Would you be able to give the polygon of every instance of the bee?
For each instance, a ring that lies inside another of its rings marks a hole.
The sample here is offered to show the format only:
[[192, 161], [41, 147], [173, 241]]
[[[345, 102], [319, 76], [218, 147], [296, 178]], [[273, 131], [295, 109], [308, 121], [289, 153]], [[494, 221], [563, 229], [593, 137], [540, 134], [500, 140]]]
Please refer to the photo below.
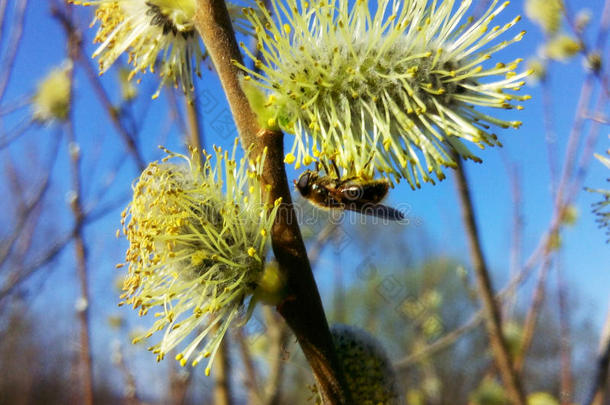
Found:
[[388, 193], [390, 185], [386, 179], [372, 180], [367, 180], [357, 176], [341, 178], [338, 167], [331, 159], [335, 176], [330, 175], [328, 168], [323, 163], [326, 174], [322, 175], [318, 167], [314, 170], [305, 170], [294, 183], [301, 195], [313, 204], [322, 208], [347, 210], [388, 220], [403, 220], [405, 215], [394, 208], [379, 204]]

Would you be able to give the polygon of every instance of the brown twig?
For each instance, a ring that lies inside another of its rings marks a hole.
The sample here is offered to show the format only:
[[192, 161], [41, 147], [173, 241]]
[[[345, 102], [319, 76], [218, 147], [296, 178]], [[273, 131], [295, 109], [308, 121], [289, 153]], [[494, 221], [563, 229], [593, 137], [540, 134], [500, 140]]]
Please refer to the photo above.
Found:
[[0, 0], [0, 32], [4, 32], [4, 25], [6, 13], [6, 7], [8, 3], [8, 0]]
[[533, 294], [530, 307], [527, 312], [523, 328], [523, 335], [518, 353], [514, 360], [514, 367], [517, 372], [521, 374], [527, 355], [527, 353], [532, 343], [537, 322], [544, 301], [546, 285], [546, 281], [551, 262], [551, 259], [548, 255], [543, 263], [539, 273], [536, 287]]
[[[77, 316], [79, 320], [80, 332], [80, 363], [83, 373], [81, 377], [83, 386], [83, 404], [94, 405], [93, 378], [93, 368], [91, 350], [89, 313], [90, 297], [88, 283], [87, 251], [83, 234], [83, 227], [84, 211], [82, 205], [81, 164], [81, 156], [73, 125], [73, 104], [70, 109], [68, 118], [65, 124], [65, 129], [68, 145], [68, 151], [70, 164], [71, 182], [73, 197], [70, 202], [75, 224], [74, 243], [77, 275], [80, 289], [80, 298], [84, 303], [83, 307], [77, 309]], [[68, 50], [69, 58], [73, 61], [78, 55], [78, 44], [80, 40], [73, 30], [68, 37]], [[74, 90], [72, 83], [70, 90], [71, 94], [70, 100], [74, 100], [73, 95]], [[71, 70], [71, 78], [70, 82], [73, 83], [73, 70]], [[67, 18], [72, 18], [68, 14]]]
[[[406, 369], [420, 359], [434, 354], [452, 345], [463, 335], [475, 329], [484, 320], [484, 309], [481, 309], [470, 317], [463, 325], [457, 328], [418, 351], [407, 356], [395, 363], [395, 367], [399, 369]], [[516, 289], [528, 279], [538, 261], [549, 242], [549, 233], [547, 232], [541, 238], [538, 245], [534, 250], [521, 268], [521, 270], [511, 278], [504, 288], [495, 295], [495, 300], [501, 302], [514, 294]]]
[[557, 139], [557, 135], [554, 129], [554, 125], [553, 114], [554, 110], [553, 105], [553, 99], [551, 90], [550, 77], [546, 77], [541, 84], [541, 88], [543, 100], [543, 120], [545, 131], [545, 143], [547, 151], [547, 158], [549, 166], [550, 181], [553, 199], [558, 188], [559, 163], [557, 157], [558, 152], [557, 150], [558, 144]]
[[604, 400], [606, 395], [608, 380], [610, 369], [610, 307], [609, 305], [606, 319], [600, 339], [599, 352], [596, 367], [592, 390], [585, 404], [588, 405], [600, 405], [604, 404]]
[[244, 384], [247, 390], [249, 399], [248, 403], [252, 405], [262, 405], [263, 401], [258, 382], [259, 381], [257, 373], [246, 339], [243, 328], [239, 328], [234, 335], [238, 346], [245, 373], [244, 380]]
[[[602, 11], [599, 28], [595, 42], [593, 46], [589, 46], [586, 41], [582, 30], [577, 29], [577, 27], [568, 3], [564, 3], [563, 7], [566, 20], [574, 35], [578, 38], [580, 46], [580, 53], [586, 61], [591, 54], [596, 53], [603, 55], [604, 48], [607, 38], [608, 30], [610, 27], [610, 0], [606, 0]], [[607, 75], [600, 69], [591, 73], [600, 83], [602, 89], [606, 96], [610, 96], [610, 84]]]
[[201, 151], [205, 146], [202, 129], [198, 113], [198, 100], [195, 96], [190, 100], [186, 97], [184, 97], [185, 101], [185, 106], [188, 125], [189, 132], [188, 134], [189, 144], [197, 150]]
[[0, 137], [0, 150], [1, 150], [7, 147], [13, 142], [19, 138], [27, 132], [31, 128], [34, 123], [32, 119], [28, 117], [28, 118], [24, 119], [13, 128], [8, 130], [6, 134]]
[[468, 184], [461, 160], [456, 155], [455, 159], [458, 163], [456, 173], [456, 183], [463, 217], [470, 248], [470, 254], [478, 286], [478, 290], [485, 314], [485, 322], [494, 358], [505, 386], [513, 404], [526, 405], [525, 395], [520, 380], [513, 367], [512, 362], [503, 333], [500, 310], [494, 298], [493, 289], [481, 245]]
[[23, 0], [15, 3], [15, 13], [13, 17], [14, 23], [10, 30], [11, 36], [8, 45], [8, 49], [0, 65], [0, 70], [2, 73], [0, 77], [0, 102], [3, 100], [7, 86], [12, 75], [15, 61], [23, 33], [24, 22], [28, 3], [28, 0]]
[[[523, 200], [521, 188], [521, 180], [519, 171], [516, 166], [511, 165], [507, 160], [506, 165], [511, 185], [512, 209], [511, 249], [510, 252], [510, 270], [511, 278], [518, 274], [521, 267], [522, 253], [522, 246], [524, 222], [522, 207]], [[507, 300], [507, 305], [504, 306], [506, 316], [512, 317], [517, 298], [516, 290]]]
[[349, 404], [349, 395], [340, 364], [337, 358], [319, 294], [310, 266], [292, 203], [283, 160], [283, 134], [278, 132], [262, 131], [239, 82], [239, 71], [232, 61], [243, 61], [224, 0], [198, 0], [195, 24], [202, 37], [219, 77], [230, 106], [244, 148], [250, 152], [250, 158], [259, 157], [266, 149], [266, 158], [262, 176], [264, 185], [269, 187], [271, 202], [281, 198], [282, 203], [271, 234], [273, 250], [281, 270], [286, 276], [286, 290], [289, 298], [279, 305], [278, 309], [295, 334], [315, 376], [323, 401], [328, 404]]
[[216, 357], [216, 361], [214, 371], [215, 378], [214, 391], [214, 405], [231, 405], [232, 403], [230, 380], [230, 366], [228, 345], [229, 343], [229, 337], [228, 335], [224, 337], [220, 347], [217, 352]]
[[565, 204], [571, 198], [568, 194], [570, 182], [572, 178], [576, 164], [576, 157], [585, 122], [584, 115], [588, 109], [594, 87], [593, 75], [588, 75], [581, 89], [575, 117], [568, 140], [564, 161], [564, 165], [555, 200], [555, 211], [558, 216], [555, 231], [558, 229], [561, 219], [561, 213]]
[[169, 388], [167, 394], [167, 399], [165, 402], [172, 405], [185, 405], [187, 402], [187, 395], [189, 386], [193, 378], [194, 373], [191, 371], [185, 372], [183, 368], [177, 362], [173, 362], [168, 365], [169, 371], [168, 381], [169, 383]]
[[83, 68], [102, 106], [107, 113], [111, 121], [127, 148], [127, 150], [134, 159], [139, 171], [144, 169], [145, 165], [144, 160], [137, 146], [134, 134], [127, 130], [120, 118], [119, 111], [112, 103], [108, 95], [100, 82], [99, 76], [91, 65], [82, 48], [82, 44], [80, 40], [80, 33], [78, 29], [68, 17], [66, 13], [60, 10], [56, 5], [51, 5], [51, 15], [59, 21], [65, 32], [68, 37], [72, 37], [77, 39], [74, 52], [74, 62], [78, 62]]
[[271, 309], [267, 307], [263, 309], [267, 326], [267, 333], [271, 344], [269, 354], [271, 361], [269, 365], [269, 372], [266, 384], [264, 390], [263, 405], [280, 405], [281, 398], [284, 369], [286, 362], [284, 355], [290, 334], [285, 324]]
[[[74, 224], [73, 227], [62, 236], [56, 238], [55, 243], [44, 252], [40, 254], [28, 264], [23, 266], [16, 272], [7, 277], [3, 285], [0, 289], [0, 301], [14, 292], [16, 288], [26, 281], [47, 264], [54, 260], [73, 239], [76, 233], [78, 224]], [[103, 217], [109, 212], [115, 209], [120, 205], [123, 205], [123, 201], [119, 204], [108, 204], [96, 211], [90, 210], [84, 213], [81, 226], [93, 223]]]
[[557, 281], [558, 307], [559, 315], [560, 337], [560, 393], [559, 397], [561, 405], [568, 405], [573, 403], [572, 399], [574, 394], [574, 385], [571, 362], [572, 352], [571, 347], [569, 310], [567, 300], [567, 292], [564, 280], [561, 273], [561, 269], [559, 264], [556, 265]]
[[113, 361], [119, 370], [122, 376], [125, 383], [125, 393], [124, 397], [125, 401], [125, 405], [138, 405], [140, 401], [139, 401], [138, 397], [135, 377], [127, 365], [125, 361], [124, 354], [120, 345], [120, 343], [118, 343], [113, 354]]
[[[180, 110], [178, 103], [177, 90], [175, 91], [167, 91], [166, 96], [169, 108], [169, 114], [170, 120], [175, 121], [179, 132], [185, 134], [189, 134], [189, 130]], [[186, 142], [189, 143], [188, 136]]]
[[[581, 188], [582, 182], [593, 154], [593, 150], [599, 135], [600, 123], [594, 121], [589, 130], [589, 134], [585, 139], [585, 146], [577, 162], [578, 149], [582, 135], [586, 115], [593, 91], [593, 76], [589, 75], [582, 86], [574, 122], [570, 132], [562, 173], [560, 180], [553, 172], [557, 170], [556, 165], [551, 164], [551, 170], [554, 185], [558, 187], [554, 196], [554, 212], [549, 228], [547, 241], [543, 253], [543, 262], [539, 280], [531, 307], [526, 318], [524, 329], [524, 336], [520, 353], [515, 363], [516, 369], [521, 371], [526, 354], [531, 342], [544, 295], [544, 285], [549, 266], [555, 251], [552, 247], [552, 238], [558, 238], [559, 232], [564, 219], [565, 210], [575, 199]], [[602, 112], [607, 100], [606, 92], [600, 92], [595, 110], [597, 112]], [[565, 377], [566, 386], [570, 386]], [[553, 158], [552, 154], [549, 154], [549, 159]]]
[[[15, 244], [19, 238], [30, 216], [39, 205], [48, 190], [50, 183], [50, 175], [52, 168], [57, 156], [57, 151], [59, 144], [59, 136], [50, 152], [51, 160], [48, 166], [44, 171], [45, 175], [40, 184], [29, 199], [25, 201], [20, 197], [16, 215], [16, 220], [14, 228], [10, 235], [0, 241], [0, 266], [2, 266], [8, 258]], [[7, 157], [5, 171], [10, 176], [18, 176], [13, 167], [8, 165], [10, 161]]]
[[[496, 299], [503, 298], [513, 293], [515, 289], [525, 281], [540, 260], [548, 260], [549, 244], [556, 237], [561, 225], [563, 207], [575, 200], [582, 187], [582, 183], [592, 156], [599, 126], [592, 125], [591, 129], [592, 133], [585, 142], [585, 147], [577, 165], [571, 164], [576, 170], [565, 170], [561, 180], [563, 190], [561, 194], [565, 198], [562, 203], [558, 202], [556, 194], [555, 210], [546, 231], [541, 237], [537, 245], [521, 267], [519, 273], [514, 276], [503, 290], [496, 295]], [[405, 369], [423, 357], [429, 356], [452, 345], [464, 334], [476, 328], [482, 320], [482, 310], [473, 315], [466, 323], [417, 352], [405, 357], [394, 365], [399, 369]], [[602, 92], [599, 96], [595, 112], [602, 112], [608, 97]], [[576, 116], [587, 117], [586, 110], [581, 106], [587, 103], [588, 98], [581, 95], [579, 103], [580, 107]], [[573, 162], [576, 158], [576, 147], [570, 147], [566, 153], [565, 161], [571, 160]], [[576, 172], [576, 180], [567, 188], [565, 184], [567, 180], [563, 176], [570, 176]], [[605, 1], [604, 16], [610, 15], [610, 6], [610, 0]], [[592, 94], [586, 87], [592, 84], [586, 81], [581, 92]], [[571, 130], [571, 137], [579, 134], [579, 130]], [[581, 126], [581, 122], [575, 122], [576, 127]], [[601, 34], [598, 38], [606, 38]], [[578, 142], [572, 141], [573, 146]]]
[[470, 318], [466, 323], [450, 332], [414, 353], [407, 356], [394, 364], [394, 367], [399, 371], [404, 371], [414, 364], [429, 356], [450, 346], [456, 342], [461, 337], [467, 333], [477, 328], [483, 320], [483, 311], [479, 311]]
[[325, 226], [319, 233], [312, 245], [310, 245], [309, 250], [309, 260], [311, 264], [311, 267], [315, 269], [319, 258], [324, 248], [328, 245], [328, 241], [334, 234], [338, 227], [338, 224], [332, 222], [328, 222]]

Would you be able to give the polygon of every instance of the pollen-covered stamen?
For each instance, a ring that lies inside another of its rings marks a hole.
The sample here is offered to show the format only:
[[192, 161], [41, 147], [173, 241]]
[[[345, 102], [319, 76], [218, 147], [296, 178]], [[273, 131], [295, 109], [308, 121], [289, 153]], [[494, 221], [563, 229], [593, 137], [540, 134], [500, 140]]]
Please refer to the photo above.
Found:
[[468, 141], [480, 146], [501, 144], [490, 130], [492, 124], [503, 128], [518, 127], [520, 123], [501, 120], [471, 108], [522, 109], [518, 103], [530, 97], [513, 94], [523, 86], [523, 79], [528, 73], [514, 73], [519, 62], [490, 64], [491, 55], [522, 39], [523, 32], [501, 42], [492, 43], [519, 21], [518, 17], [503, 25], [491, 26], [492, 22], [508, 3], [493, 0], [480, 18], [464, 18], [472, 2], [463, 0], [459, 6], [452, 0], [430, 2], [426, 0], [378, 0], [376, 12], [366, 1], [348, 2], [333, 0], [322, 2], [301, 2], [297, 0], [272, 0], [272, 7], [280, 18], [262, 10], [263, 18], [251, 10], [246, 13], [257, 33], [260, 59], [243, 46], [244, 50], [255, 62], [256, 72], [240, 64], [248, 74], [246, 79], [270, 93], [263, 113], [266, 121], [296, 135], [289, 157], [295, 165], [308, 164], [317, 153], [335, 156], [338, 166], [372, 178], [376, 171], [392, 182], [404, 178], [414, 187], [420, 187], [420, 179], [433, 183], [432, 172], [440, 179], [444, 178], [442, 166], [455, 166], [451, 151], [455, 151], [463, 158], [481, 161], [461, 142]]
[[244, 308], [248, 303], [253, 308], [252, 296], [263, 273], [267, 242], [277, 209], [266, 202], [266, 193], [259, 183], [262, 158], [253, 172], [247, 169], [244, 158], [239, 163], [235, 161], [235, 147], [231, 156], [219, 148], [215, 149], [215, 166], [213, 156], [206, 156], [205, 161], [193, 150], [190, 157], [170, 153], [170, 158], [183, 158], [185, 162], [176, 164], [165, 159], [160, 163], [151, 163], [141, 176], [134, 188], [134, 198], [123, 216], [124, 232], [130, 243], [125, 262], [129, 272], [123, 287], [122, 304], [132, 305], [142, 317], [152, 308], [160, 309], [155, 313], [156, 321], [141, 339], [148, 338], [155, 332], [166, 330], [163, 339], [149, 349], [160, 359], [190, 336], [194, 336], [177, 357], [182, 365], [209, 357], [208, 370], [224, 335], [235, 319], [246, 321], [249, 314]]
[[99, 60], [99, 69], [101, 73], [106, 72], [122, 54], [127, 54], [131, 67], [128, 79], [145, 72], [158, 72], [160, 79], [159, 87], [152, 97], [157, 98], [163, 86], [167, 84], [182, 89], [189, 97], [194, 87], [194, 75], [200, 76], [200, 66], [204, 56], [202, 44], [199, 37], [195, 35], [194, 20], [196, 0], [95, 0], [87, 1], [73, 0], [75, 4], [80, 4], [96, 7], [93, 24], [99, 23], [94, 42], [100, 44], [92, 55]]

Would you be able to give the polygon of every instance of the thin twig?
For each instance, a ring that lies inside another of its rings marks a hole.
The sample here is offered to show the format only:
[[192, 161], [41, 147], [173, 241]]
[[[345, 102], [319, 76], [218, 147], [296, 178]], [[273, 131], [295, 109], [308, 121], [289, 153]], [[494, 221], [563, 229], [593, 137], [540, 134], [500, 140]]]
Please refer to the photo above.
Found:
[[3, 100], [7, 86], [12, 75], [15, 61], [23, 33], [23, 30], [28, 0], [22, 0], [16, 3], [16, 7], [15, 14], [13, 18], [15, 22], [11, 28], [11, 37], [7, 46], [8, 48], [0, 66], [0, 71], [2, 74], [0, 77], [0, 102]]
[[[171, 121], [175, 121], [179, 132], [183, 134], [188, 134], [189, 130], [181, 113], [178, 103], [177, 91], [167, 91], [166, 96], [169, 108], [169, 116]], [[187, 136], [187, 143], [189, 142]]]
[[21, 109], [30, 105], [31, 104], [32, 94], [28, 92], [21, 95], [16, 96], [17, 98], [12, 100], [6, 105], [0, 106], [0, 116], [9, 115], [7, 114], [13, 113]]
[[[407, 356], [395, 363], [395, 367], [400, 370], [405, 369], [409, 367], [420, 359], [434, 354], [452, 345], [463, 335], [475, 329], [484, 320], [484, 309], [481, 309], [475, 313], [461, 326], [457, 328], [418, 351]], [[549, 237], [547, 232], [540, 240], [538, 246], [534, 250], [521, 269], [519, 273], [515, 274], [502, 290], [495, 295], [495, 300], [499, 303], [514, 295], [517, 288], [526, 281], [527, 281], [539, 259], [542, 256], [543, 248], [548, 245], [548, 241]]]
[[521, 374], [527, 354], [533, 340], [538, 318], [543, 306], [545, 294], [547, 276], [551, 265], [551, 258], [547, 255], [545, 260], [542, 265], [539, 273], [536, 287], [533, 294], [530, 307], [527, 312], [523, 328], [523, 336], [521, 340], [520, 349], [514, 360], [514, 367], [517, 372]]
[[[284, 323], [270, 311], [268, 307], [263, 308], [266, 321], [267, 329], [267, 333], [270, 343], [269, 357], [271, 362], [269, 366], [269, 373], [263, 393], [258, 389], [256, 371], [253, 364], [242, 333], [239, 333], [237, 337], [244, 366], [246, 370], [247, 384], [250, 394], [252, 403], [256, 405], [277, 405], [280, 403], [285, 361], [282, 357], [290, 335]], [[309, 258], [312, 268], [315, 268], [320, 255], [324, 247], [328, 245], [328, 241], [334, 234], [338, 226], [336, 223], [329, 222], [318, 234], [315, 240], [309, 249]]]
[[189, 386], [193, 378], [194, 373], [192, 371], [184, 372], [184, 369], [177, 363], [173, 362], [168, 366], [169, 370], [169, 377], [168, 375], [169, 388], [167, 394], [167, 402], [172, 405], [185, 405], [187, 402], [187, 395]]
[[[591, 125], [589, 131], [589, 135], [585, 141], [585, 144], [575, 171], [575, 175], [568, 193], [567, 192], [568, 197], [566, 201], [566, 205], [572, 203], [576, 198], [578, 192], [582, 190], [582, 186], [587, 174], [587, 170], [593, 158], [595, 148], [601, 129], [602, 124], [595, 121]], [[605, 110], [608, 100], [609, 95], [600, 91], [594, 112], [596, 114], [601, 114]]]
[[574, 389], [571, 360], [572, 354], [570, 334], [570, 327], [569, 310], [567, 300], [567, 290], [561, 272], [560, 262], [556, 264], [558, 304], [560, 333], [560, 393], [559, 397], [561, 405], [568, 405], [573, 403]]
[[[45, 175], [40, 184], [29, 200], [21, 203], [18, 209], [16, 222], [12, 233], [0, 242], [0, 266], [3, 265], [11, 253], [14, 245], [22, 233], [22, 229], [25, 225], [29, 217], [34, 210], [40, 203], [48, 190], [50, 183], [50, 176], [52, 169], [57, 157], [57, 153], [59, 145], [60, 137], [56, 137], [55, 141], [50, 153], [51, 159], [44, 171]], [[8, 168], [7, 172], [10, 176], [12, 170]], [[7, 158], [6, 163], [10, 162]]]
[[323, 229], [319, 232], [317, 237], [313, 244], [309, 248], [309, 260], [313, 269], [315, 269], [319, 258], [321, 254], [324, 247], [328, 246], [328, 240], [333, 236], [339, 225], [332, 222], [328, 222]]
[[278, 309], [295, 334], [315, 376], [324, 404], [345, 404], [351, 402], [341, 367], [336, 355], [317, 286], [314, 279], [293, 207], [284, 165], [283, 134], [278, 132], [262, 131], [239, 82], [239, 71], [232, 61], [243, 61], [225, 3], [221, 0], [198, 0], [195, 22], [213, 62], [228, 100], [243, 146], [250, 153], [250, 157], [256, 159], [266, 150], [265, 165], [263, 169], [263, 187], [269, 187], [271, 201], [282, 200], [271, 235], [273, 251], [286, 280], [287, 299], [279, 305]]
[[466, 323], [434, 341], [434, 342], [416, 352], [409, 355], [394, 364], [394, 367], [399, 371], [403, 371], [425, 358], [430, 356], [456, 343], [458, 339], [467, 333], [477, 328], [483, 320], [483, 311], [481, 310], [473, 315]]
[[12, 142], [16, 140], [24, 134], [31, 128], [34, 123], [30, 117], [29, 117], [22, 120], [17, 124], [15, 128], [8, 130], [6, 134], [0, 138], [0, 150], [1, 150], [9, 146]]
[[558, 177], [559, 173], [558, 169], [557, 148], [558, 146], [557, 135], [554, 129], [553, 110], [553, 100], [550, 82], [550, 75], [542, 81], [541, 86], [543, 101], [543, 120], [545, 131], [545, 143], [547, 151], [547, 158], [549, 166], [550, 180], [552, 193], [552, 197], [555, 198], [555, 194], [558, 186]]
[[198, 109], [198, 99], [195, 97], [190, 100], [186, 97], [184, 97], [185, 101], [185, 106], [188, 125], [189, 132], [188, 134], [189, 144], [196, 149], [200, 151], [205, 148], [205, 142], [203, 138], [203, 134]]
[[257, 372], [247, 343], [243, 328], [239, 328], [234, 335], [238, 346], [245, 372], [244, 381], [249, 397], [248, 403], [252, 405], [262, 405], [263, 403], [262, 395], [259, 389], [258, 378]]
[[[508, 158], [502, 155], [510, 181], [511, 186], [512, 208], [511, 246], [510, 255], [510, 264], [509, 266], [511, 278], [516, 276], [521, 268], [522, 252], [522, 246], [524, 222], [523, 214], [522, 210], [523, 202], [520, 173], [517, 167], [509, 162]], [[506, 298], [506, 303], [503, 307], [505, 316], [511, 319], [516, 304], [517, 296], [517, 292], [515, 292]]]
[[[77, 229], [78, 224], [74, 224], [73, 227], [62, 236], [56, 238], [55, 243], [44, 252], [40, 254], [28, 264], [21, 267], [19, 271], [6, 278], [4, 284], [0, 289], [0, 301], [14, 292], [16, 288], [29, 279], [47, 264], [54, 260], [73, 239]], [[94, 211], [92, 209], [84, 213], [81, 226], [91, 224], [105, 216], [109, 212], [116, 209], [119, 205], [124, 205], [123, 201], [108, 204]]]
[[123, 377], [125, 384], [125, 393], [124, 397], [125, 401], [125, 405], [138, 405], [140, 401], [139, 401], [138, 397], [135, 377], [127, 365], [125, 361], [124, 354], [122, 350], [122, 347], [118, 344], [113, 355], [113, 360], [115, 364], [121, 373]]
[[[77, 274], [80, 290], [80, 298], [85, 304], [77, 309], [77, 316], [79, 320], [80, 332], [80, 339], [79, 356], [83, 374], [81, 376], [83, 387], [83, 403], [87, 405], [94, 405], [93, 380], [93, 366], [92, 362], [89, 315], [90, 301], [88, 282], [87, 250], [83, 234], [83, 225], [84, 211], [82, 205], [81, 155], [80, 148], [77, 142], [73, 124], [73, 105], [71, 105], [65, 125], [65, 129], [68, 145], [68, 152], [70, 164], [71, 182], [73, 197], [69, 203], [73, 214], [75, 226], [74, 243]], [[78, 46], [79, 38], [73, 30], [68, 37], [68, 51], [69, 57], [73, 62], [78, 54]], [[74, 100], [73, 70], [71, 70], [70, 100]], [[66, 17], [71, 19], [71, 14]]]
[[278, 316], [269, 308], [265, 307], [263, 310], [267, 326], [267, 332], [270, 342], [269, 358], [270, 356], [269, 372], [266, 384], [264, 388], [264, 396], [263, 405], [280, 405], [281, 398], [284, 369], [286, 362], [284, 356], [289, 337], [289, 332], [283, 320]]
[[126, 146], [128, 151], [134, 159], [137, 166], [140, 171], [144, 169], [145, 165], [144, 160], [137, 146], [135, 138], [135, 134], [130, 133], [126, 128], [120, 118], [119, 111], [112, 103], [108, 95], [99, 80], [99, 76], [91, 65], [83, 50], [78, 29], [68, 17], [53, 4], [51, 7], [51, 15], [59, 21], [67, 36], [79, 39], [75, 47], [75, 53], [74, 62], [78, 62], [83, 68], [100, 102], [107, 113], [112, 123]]
[[595, 374], [591, 391], [585, 405], [603, 405], [606, 393], [610, 368], [610, 304], [608, 307], [606, 320], [602, 332], [600, 339], [598, 359], [597, 357]]
[[214, 388], [214, 405], [231, 405], [232, 403], [230, 380], [231, 370], [230, 371], [229, 350], [228, 351], [229, 343], [229, 337], [227, 334], [220, 344], [221, 346], [217, 352], [216, 357], [217, 358], [214, 370], [215, 379]]
[[456, 172], [456, 183], [461, 205], [461, 209], [469, 242], [471, 259], [477, 280], [478, 290], [485, 314], [485, 322], [494, 359], [512, 402], [516, 405], [526, 405], [525, 395], [519, 377], [515, 372], [502, 329], [501, 316], [500, 310], [494, 298], [492, 285], [480, 242], [473, 206], [467, 181], [461, 160], [456, 156], [458, 164]]
[[[8, 0], [0, 0], [0, 33], [4, 32], [4, 25], [6, 13], [6, 7], [8, 3]], [[0, 40], [0, 44], [1, 46], [1, 42]]]
[[[555, 210], [556, 214], [562, 212], [564, 202], [567, 201], [566, 194], [568, 191], [570, 183], [576, 163], [576, 156], [578, 152], [578, 147], [582, 134], [583, 126], [585, 122], [584, 115], [588, 108], [593, 90], [593, 76], [588, 74], [581, 89], [574, 121], [569, 135], [562, 173], [555, 200]], [[561, 221], [561, 214], [557, 214], [559, 215], [558, 221]]]
[[[562, 222], [562, 216], [555, 212], [550, 221], [546, 231], [540, 238], [538, 243], [519, 271], [496, 296], [496, 300], [502, 299], [514, 293], [515, 289], [529, 278], [529, 276], [539, 261], [547, 259], [549, 243], [555, 238]], [[480, 310], [461, 326], [415, 353], [408, 355], [394, 364], [399, 370], [408, 368], [420, 359], [434, 354], [451, 346], [464, 334], [475, 329], [482, 320], [482, 310]], [[585, 143], [585, 148], [576, 169], [577, 180], [573, 182], [569, 190], [565, 195], [568, 202], [574, 201], [581, 190], [581, 185], [589, 164], [597, 137], [595, 132], [600, 129], [592, 127], [593, 135], [588, 137]], [[601, 111], [604, 107], [607, 97], [600, 95], [595, 111]], [[575, 159], [574, 152], [566, 155], [566, 159]], [[565, 202], [560, 206], [565, 206]]]

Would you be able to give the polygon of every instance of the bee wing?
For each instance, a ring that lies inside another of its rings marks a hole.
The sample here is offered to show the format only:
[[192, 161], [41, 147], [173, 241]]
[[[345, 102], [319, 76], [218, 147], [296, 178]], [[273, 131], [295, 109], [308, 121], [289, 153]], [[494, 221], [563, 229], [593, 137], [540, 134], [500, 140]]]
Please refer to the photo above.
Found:
[[391, 207], [380, 204], [345, 204], [344, 209], [379, 218], [392, 221], [399, 221], [405, 218], [403, 213], [396, 209]]
[[355, 203], [358, 202], [369, 204], [379, 204], [388, 193], [389, 185], [387, 182], [381, 181], [368, 181], [364, 183], [351, 180], [349, 180], [338, 187], [337, 192], [340, 196], [342, 201], [350, 201]]

